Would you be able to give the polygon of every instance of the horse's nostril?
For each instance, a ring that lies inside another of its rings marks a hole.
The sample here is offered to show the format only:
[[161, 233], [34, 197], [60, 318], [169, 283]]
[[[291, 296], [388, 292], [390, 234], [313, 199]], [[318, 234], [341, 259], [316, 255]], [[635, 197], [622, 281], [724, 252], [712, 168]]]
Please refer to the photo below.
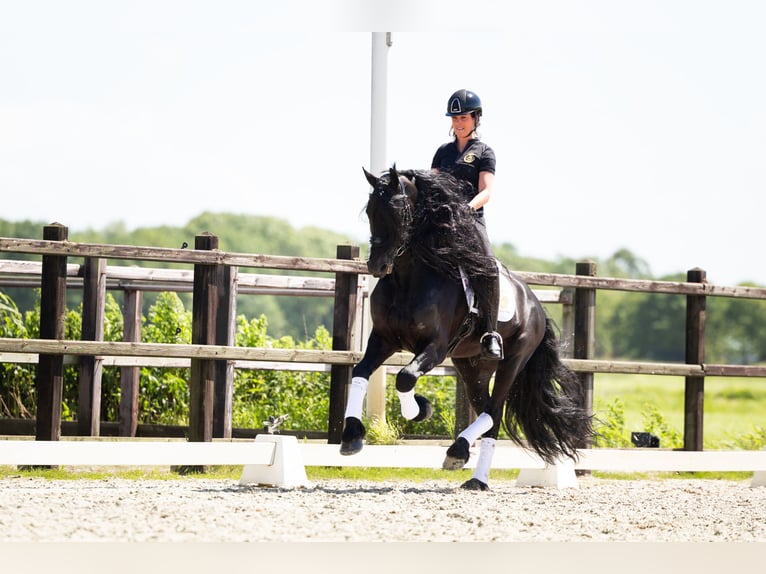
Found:
[[370, 274], [377, 278], [382, 277], [386, 275], [391, 272], [391, 265], [386, 262], [375, 264], [371, 262], [368, 262], [368, 270]]

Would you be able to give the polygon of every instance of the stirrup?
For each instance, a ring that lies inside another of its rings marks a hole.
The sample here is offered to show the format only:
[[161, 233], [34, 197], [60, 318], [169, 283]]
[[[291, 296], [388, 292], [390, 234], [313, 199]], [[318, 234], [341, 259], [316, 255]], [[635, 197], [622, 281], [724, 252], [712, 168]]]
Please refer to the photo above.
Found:
[[[480, 339], [481, 353], [482, 357], [495, 360], [503, 360], [504, 358], [503, 340], [499, 333], [495, 331], [490, 331], [483, 334]], [[490, 338], [490, 341], [485, 343], [486, 338]], [[494, 348], [493, 347], [493, 343], [495, 343]]]

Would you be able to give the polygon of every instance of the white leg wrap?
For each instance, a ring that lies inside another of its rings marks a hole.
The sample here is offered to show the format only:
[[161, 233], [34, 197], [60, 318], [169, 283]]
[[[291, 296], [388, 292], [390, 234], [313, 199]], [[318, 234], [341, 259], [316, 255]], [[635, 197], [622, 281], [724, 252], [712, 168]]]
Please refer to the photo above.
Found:
[[403, 417], [408, 420], [411, 420], [419, 414], [420, 408], [415, 399], [415, 393], [413, 389], [405, 393], [397, 391], [400, 401], [401, 412]]
[[489, 474], [496, 444], [496, 439], [490, 438], [483, 438], [480, 443], [480, 451], [476, 466], [473, 474], [473, 478], [479, 480], [485, 484], [489, 484]]
[[353, 417], [361, 420], [365, 396], [368, 384], [368, 380], [362, 377], [353, 377], [349, 390], [347, 404], [344, 418]]
[[478, 418], [468, 427], [460, 433], [459, 437], [465, 438], [471, 447], [477, 439], [483, 434], [492, 428], [493, 424], [492, 416], [485, 412], [478, 416]]

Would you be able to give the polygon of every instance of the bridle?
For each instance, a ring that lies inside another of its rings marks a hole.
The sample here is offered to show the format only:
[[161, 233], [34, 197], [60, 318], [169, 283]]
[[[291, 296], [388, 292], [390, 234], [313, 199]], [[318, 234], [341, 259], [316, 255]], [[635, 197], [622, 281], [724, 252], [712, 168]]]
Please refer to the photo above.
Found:
[[[403, 176], [399, 176], [399, 186], [400, 194], [404, 200], [400, 225], [401, 231], [400, 235], [403, 239], [401, 244], [394, 253], [392, 259], [395, 259], [402, 255], [409, 247], [409, 238], [411, 231], [411, 227], [413, 219], [413, 214], [407, 194], [405, 184], [403, 180], [407, 179]], [[380, 197], [384, 196], [386, 190], [383, 188], [377, 192]], [[374, 243], [377, 238], [373, 237], [370, 241]], [[398, 197], [399, 193], [391, 198]]]
[[404, 200], [403, 215], [401, 223], [401, 226], [405, 231], [401, 234], [404, 239], [402, 243], [395, 253], [393, 258], [397, 258], [405, 252], [409, 246], [409, 238], [413, 216], [409, 199], [407, 195], [405, 185], [403, 181], [405, 176], [399, 176], [399, 187]]

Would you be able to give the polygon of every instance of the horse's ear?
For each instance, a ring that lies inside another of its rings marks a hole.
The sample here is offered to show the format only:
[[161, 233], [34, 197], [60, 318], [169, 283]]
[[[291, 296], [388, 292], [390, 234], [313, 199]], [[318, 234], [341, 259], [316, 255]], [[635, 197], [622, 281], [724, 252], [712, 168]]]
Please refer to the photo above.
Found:
[[369, 172], [363, 167], [363, 170], [366, 178], [370, 185], [374, 188], [377, 184], [379, 179]]
[[396, 165], [395, 162], [389, 170], [389, 187], [394, 191], [398, 190], [399, 186], [399, 177], [398, 173], [396, 169]]

